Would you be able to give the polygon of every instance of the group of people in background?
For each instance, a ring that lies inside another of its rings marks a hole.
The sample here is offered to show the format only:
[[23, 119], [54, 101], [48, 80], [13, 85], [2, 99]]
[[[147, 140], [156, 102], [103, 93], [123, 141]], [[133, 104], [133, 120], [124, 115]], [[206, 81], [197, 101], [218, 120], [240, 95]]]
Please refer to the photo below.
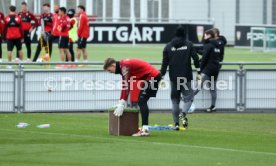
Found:
[[[193, 89], [192, 85], [194, 80], [198, 83], [200, 88], [205, 84], [210, 90], [212, 98], [211, 105], [206, 111], [211, 112], [216, 111], [216, 100], [217, 98], [216, 83], [221, 66], [220, 62], [222, 62], [224, 58], [224, 48], [227, 43], [225, 37], [221, 36], [219, 30], [215, 28], [205, 31], [205, 33], [202, 47], [196, 49], [190, 41], [186, 40], [185, 28], [179, 27], [176, 31], [175, 36], [165, 47], [163, 51], [163, 57], [161, 70], [159, 71], [148, 63], [137, 59], [127, 59], [119, 61], [115, 61], [115, 59], [111, 58], [106, 59], [103, 68], [108, 72], [121, 75], [123, 80], [121, 97], [118, 103], [115, 107], [114, 116], [122, 116], [129, 93], [135, 89], [132, 84], [133, 80], [138, 81], [144, 81], [138, 98], [138, 105], [140, 108], [142, 119], [142, 127], [138, 132], [133, 134], [133, 136], [149, 136], [149, 113], [148, 102], [151, 97], [156, 97], [157, 91], [159, 86], [162, 85], [162, 77], [164, 77], [169, 66], [169, 75], [171, 87], [171, 98], [173, 114], [173, 120], [175, 124], [175, 130], [180, 130], [179, 123], [181, 121], [184, 128], [188, 128], [188, 121], [187, 114], [194, 100], [195, 95], [199, 92], [201, 88]], [[192, 59], [197, 73], [195, 79], [193, 78]], [[181, 113], [179, 104], [182, 99], [184, 103]], [[203, 56], [200, 59], [198, 55]]]
[[[166, 73], [168, 66], [171, 85], [171, 96], [173, 115], [173, 120], [177, 129], [179, 125], [179, 120], [181, 120], [184, 127], [188, 127], [188, 121], [187, 114], [194, 100], [194, 98], [203, 87], [207, 87], [211, 94], [211, 103], [210, 107], [206, 109], [206, 112], [212, 112], [216, 111], [217, 89], [217, 85], [216, 85], [219, 73], [221, 66], [220, 62], [222, 62], [224, 58], [224, 48], [227, 43], [226, 37], [220, 35], [219, 29], [215, 28], [210, 29], [205, 31], [203, 41], [203, 47], [195, 48], [192, 43], [184, 38], [185, 34], [185, 30], [181, 27], [176, 30], [176, 37], [172, 41], [168, 43], [163, 52], [163, 58], [161, 70], [161, 74], [163, 77]], [[193, 60], [195, 68], [197, 73], [195, 79], [199, 86], [195, 89], [192, 88], [192, 81], [193, 79], [191, 63], [191, 59]], [[180, 113], [179, 105], [182, 98], [184, 104]], [[197, 56], [199, 55], [203, 56], [200, 58]]]
[[[202, 87], [207, 82], [211, 95], [211, 106], [205, 111], [210, 112], [216, 111], [216, 106], [217, 94], [216, 83], [224, 56], [224, 48], [227, 43], [225, 37], [221, 36], [219, 30], [215, 28], [205, 31], [203, 43], [203, 47], [196, 49], [190, 41], [186, 40], [185, 28], [180, 27], [176, 30], [175, 37], [164, 47], [162, 64], [160, 72], [148, 63], [137, 59], [116, 61], [112, 58], [108, 58], [104, 64], [104, 70], [113, 73], [122, 75], [123, 80], [129, 82], [132, 77], [139, 81], [143, 80], [153, 85], [141, 90], [138, 97], [138, 105], [140, 108], [142, 116], [142, 128], [139, 132], [134, 134], [134, 136], [148, 136], [148, 125], [149, 109], [147, 103], [151, 97], [156, 97], [159, 83], [165, 75], [169, 66], [169, 75], [171, 87], [171, 98], [173, 114], [173, 119], [175, 124], [175, 128], [179, 130], [179, 122], [181, 119], [183, 127], [187, 128], [188, 124], [187, 112], [191, 107], [195, 96], [200, 90], [200, 88], [195, 90], [192, 87], [192, 80], [197, 80]], [[31, 61], [31, 34], [38, 26], [42, 26], [42, 31], [34, 57], [32, 61], [35, 62], [39, 61], [39, 55], [44, 47], [46, 56], [52, 57], [52, 43], [57, 40], [61, 61], [73, 61], [78, 62], [83, 54], [84, 62], [87, 62], [87, 58], [86, 43], [89, 36], [89, 20], [85, 11], [85, 7], [81, 5], [77, 7], [77, 12], [73, 9], [68, 10], [64, 7], [54, 6], [54, 13], [50, 13], [50, 4], [43, 4], [43, 12], [38, 20], [29, 10], [26, 2], [22, 2], [21, 7], [21, 11], [17, 13], [15, 6], [10, 6], [9, 13], [6, 17], [0, 12], [0, 45], [3, 38], [7, 43], [8, 57], [8, 61], [12, 62], [12, 52], [15, 46], [17, 55], [16, 61], [23, 60], [22, 45], [23, 41], [27, 49], [27, 62]], [[130, 90], [129, 84], [122, 86], [122, 91], [120, 101], [116, 106], [114, 114], [117, 116], [122, 116]], [[192, 59], [197, 72], [196, 79], [193, 78], [191, 61]], [[74, 50], [74, 43], [78, 42], [78, 48], [76, 56]], [[179, 106], [181, 99], [184, 103], [181, 113]], [[2, 47], [0, 46], [0, 62], [2, 62]], [[66, 68], [71, 65], [59, 65], [58, 68]], [[78, 13], [79, 19], [74, 16]], [[214, 84], [212, 89], [210, 83]], [[200, 59], [198, 55], [203, 56]]]
[[[83, 61], [87, 63], [87, 56], [86, 45], [90, 30], [89, 29], [89, 19], [85, 11], [85, 7], [80, 4], [77, 8], [77, 12], [73, 9], [68, 10], [64, 7], [59, 7], [59, 5], [54, 5], [54, 13], [51, 13], [50, 4], [47, 3], [43, 4], [43, 12], [38, 20], [32, 12], [28, 10], [27, 2], [21, 2], [21, 11], [17, 12], [15, 6], [9, 6], [9, 14], [6, 16], [0, 12], [0, 62], [2, 62], [2, 40], [6, 40], [8, 53], [8, 61], [12, 62], [12, 52], [15, 46], [16, 48], [16, 57], [15, 61], [18, 62], [23, 60], [22, 43], [25, 43], [27, 52], [27, 57], [26, 62], [34, 62], [41, 61], [43, 60], [39, 57], [43, 48], [46, 55], [43, 55], [45, 59], [50, 59], [52, 55], [52, 43], [57, 41], [59, 50], [60, 58], [62, 62], [67, 61], [78, 62], [83, 54]], [[38, 45], [33, 60], [31, 60], [32, 51], [31, 42], [31, 33], [41, 25], [41, 34], [39, 38]], [[62, 68], [73, 67], [69, 65], [58, 65], [57, 68]], [[77, 50], [77, 54], [75, 54], [74, 47], [74, 42], [78, 42]], [[78, 19], [74, 16], [77, 14]], [[11, 66], [7, 66], [7, 68], [11, 68]]]

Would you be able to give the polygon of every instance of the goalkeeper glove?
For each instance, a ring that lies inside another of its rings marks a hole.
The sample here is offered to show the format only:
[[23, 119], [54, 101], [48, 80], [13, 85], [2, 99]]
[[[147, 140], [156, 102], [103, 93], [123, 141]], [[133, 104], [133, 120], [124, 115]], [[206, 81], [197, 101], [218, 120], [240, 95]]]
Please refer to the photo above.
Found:
[[118, 104], [116, 106], [114, 113], [114, 115], [118, 117], [122, 116], [124, 110], [125, 104], [125, 100], [120, 100]]

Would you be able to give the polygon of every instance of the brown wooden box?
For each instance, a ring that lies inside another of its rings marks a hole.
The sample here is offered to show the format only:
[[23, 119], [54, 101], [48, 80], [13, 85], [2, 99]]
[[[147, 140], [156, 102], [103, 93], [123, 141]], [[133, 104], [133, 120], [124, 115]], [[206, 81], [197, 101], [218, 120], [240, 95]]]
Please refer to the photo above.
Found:
[[113, 111], [110, 111], [109, 114], [109, 133], [110, 135], [121, 136], [130, 136], [138, 131], [139, 115], [138, 111], [136, 112], [124, 112], [122, 116], [120, 117], [116, 117], [113, 113]]

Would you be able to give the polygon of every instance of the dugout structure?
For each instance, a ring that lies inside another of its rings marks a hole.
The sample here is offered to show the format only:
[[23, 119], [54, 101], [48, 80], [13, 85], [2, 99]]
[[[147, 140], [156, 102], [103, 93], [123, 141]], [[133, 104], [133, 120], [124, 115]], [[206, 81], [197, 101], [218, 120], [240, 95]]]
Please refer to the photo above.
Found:
[[276, 28], [260, 27], [251, 27], [251, 29], [250, 34], [246, 37], [249, 38], [250, 38], [251, 51], [257, 52], [255, 51], [264, 52], [276, 52]]

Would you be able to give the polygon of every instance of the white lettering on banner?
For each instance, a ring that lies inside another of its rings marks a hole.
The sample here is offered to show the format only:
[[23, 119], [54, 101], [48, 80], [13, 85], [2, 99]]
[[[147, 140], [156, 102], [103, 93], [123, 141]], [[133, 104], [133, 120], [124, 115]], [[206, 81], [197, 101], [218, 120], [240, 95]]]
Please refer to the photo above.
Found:
[[272, 33], [266, 34], [266, 37], [265, 34], [263, 33], [253, 33], [253, 34], [249, 32], [247, 34], [247, 40], [251, 40], [252, 37], [254, 41], [263, 40], [264, 40], [264, 38], [265, 36], [267, 41], [271, 41], [272, 42], [276, 41], [276, 34]]
[[138, 28], [136, 26], [131, 32], [130, 34], [129, 41], [133, 41], [133, 40], [137, 41], [141, 41], [141, 35]]
[[126, 26], [117, 27], [113, 26], [107, 27], [102, 27], [98, 26], [100, 27], [90, 27], [90, 36], [87, 41], [90, 42], [96, 38], [99, 42], [103, 42], [104, 38], [104, 34], [107, 34], [107, 39], [110, 43], [111, 42], [115, 39], [116, 39], [120, 42], [130, 42], [133, 40], [140, 42], [150, 42], [154, 41], [157, 42], [161, 41], [161, 33], [164, 32], [164, 27], [143, 27], [140, 29], [136, 27], [130, 31], [128, 27]]
[[157, 32], [156, 33], [156, 41], [160, 41], [161, 39], [161, 32], [164, 31], [164, 27], [153, 27], [153, 31]]
[[119, 41], [123, 42], [127, 42], [128, 40], [128, 31], [127, 33], [128, 29], [126, 26], [121, 26], [123, 27], [119, 27], [116, 32], [116, 36]]
[[153, 41], [152, 34], [153, 36], [153, 32], [151, 28], [149, 27], [144, 27], [143, 30], [143, 34], [142, 38], [143, 36], [142, 40], [145, 41], [151, 41], [149, 42]]
[[95, 31], [99, 32], [98, 33], [98, 39], [99, 41], [103, 41], [103, 32], [107, 32], [108, 34], [108, 41], [112, 41], [113, 39], [113, 32], [117, 30], [116, 29], [115, 27], [95, 27]]
[[90, 35], [87, 40], [87, 41], [91, 41], [94, 40], [94, 27], [90, 27], [89, 31], [90, 29]]

